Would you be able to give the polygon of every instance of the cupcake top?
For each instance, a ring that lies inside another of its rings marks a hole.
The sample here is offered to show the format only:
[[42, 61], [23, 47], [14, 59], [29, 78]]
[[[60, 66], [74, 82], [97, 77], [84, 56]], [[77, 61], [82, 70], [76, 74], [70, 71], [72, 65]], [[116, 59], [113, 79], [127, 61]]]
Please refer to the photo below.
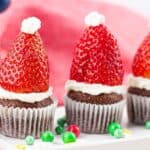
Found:
[[39, 33], [38, 32], [41, 26], [41, 22], [38, 18], [34, 17], [30, 17], [22, 21], [21, 30], [14, 43], [13, 46], [5, 58], [2, 62], [0, 68], [0, 99], [18, 99], [22, 101], [29, 102], [33, 102], [40, 101], [47, 97], [52, 95], [52, 87], [49, 86], [49, 71], [48, 58], [45, 50]]
[[123, 66], [117, 41], [107, 28], [105, 24], [105, 17], [101, 14], [97, 12], [92, 12], [85, 17], [85, 21], [86, 27], [82, 36], [78, 42], [75, 48], [75, 53], [72, 64], [70, 74], [70, 80], [67, 81], [66, 85], [66, 89], [67, 91], [71, 90], [80, 91], [91, 94], [96, 95], [103, 93], [122, 93], [123, 89], [122, 88], [122, 84], [124, 72]]
[[150, 34], [148, 34], [145, 38], [144, 40], [138, 49], [135, 55], [133, 62], [132, 69], [132, 73], [134, 74], [130, 75], [129, 80], [129, 86], [134, 87], [136, 87], [142, 89], [150, 90]]

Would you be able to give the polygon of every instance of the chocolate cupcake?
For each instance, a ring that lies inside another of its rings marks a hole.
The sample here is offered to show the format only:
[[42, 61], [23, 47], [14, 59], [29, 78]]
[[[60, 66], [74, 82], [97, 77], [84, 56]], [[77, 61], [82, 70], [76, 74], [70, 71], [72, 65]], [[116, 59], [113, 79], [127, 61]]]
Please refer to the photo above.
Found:
[[145, 39], [137, 51], [137, 52], [134, 58], [132, 68], [132, 75], [130, 75], [129, 80], [129, 85], [127, 97], [128, 99], [128, 112], [129, 120], [133, 123], [139, 124], [143, 124], [147, 121], [150, 120], [150, 56], [150, 33]]
[[48, 60], [46, 52], [44, 48], [43, 49], [43, 44], [38, 31], [41, 25], [41, 23], [39, 19], [35, 17], [25, 19], [22, 23], [21, 30], [12, 48], [8, 53], [4, 60], [2, 62], [0, 68], [0, 126], [0, 130], [1, 134], [11, 137], [18, 138], [24, 138], [28, 135], [32, 135], [36, 138], [39, 138], [42, 132], [46, 130], [53, 130], [54, 115], [57, 104], [55, 100], [52, 95], [52, 88], [49, 84], [49, 73]]
[[109, 32], [106, 26], [104, 25], [105, 21], [105, 17], [97, 12], [91, 12], [85, 19], [86, 27], [84, 32], [75, 49], [75, 56], [74, 56], [70, 74], [70, 80], [67, 81], [65, 86], [67, 93], [65, 97], [65, 101], [66, 115], [68, 124], [75, 124], [79, 126], [81, 130], [81, 132], [98, 134], [107, 132], [107, 127], [110, 123], [115, 121], [120, 123], [125, 102], [123, 93], [125, 88], [122, 86], [123, 74], [124, 74], [122, 62], [117, 42], [113, 35]]

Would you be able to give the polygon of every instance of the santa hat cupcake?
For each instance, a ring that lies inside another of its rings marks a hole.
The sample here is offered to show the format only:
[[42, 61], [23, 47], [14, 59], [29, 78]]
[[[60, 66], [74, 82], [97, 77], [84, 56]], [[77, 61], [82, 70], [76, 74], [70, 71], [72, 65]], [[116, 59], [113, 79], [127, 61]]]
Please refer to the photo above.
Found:
[[53, 126], [54, 114], [56, 106], [56, 102], [52, 96], [52, 88], [49, 84], [49, 77], [48, 58], [45, 50], [39, 33], [38, 32], [41, 26], [41, 23], [39, 19], [35, 17], [25, 19], [22, 23], [21, 30], [12, 48], [1, 64], [0, 69], [0, 122], [1, 134], [12, 137], [19, 138], [23, 138], [28, 135], [32, 135], [36, 138], [40, 137], [41, 133], [46, 130], [52, 130]]
[[129, 84], [128, 93], [127, 98], [128, 96], [128, 108], [129, 120], [133, 123], [139, 124], [143, 124], [147, 121], [150, 120], [150, 33], [149, 33], [144, 40], [137, 51], [134, 58], [132, 68], [132, 75], [130, 75], [129, 80]]
[[77, 43], [70, 73], [70, 79], [66, 83], [66, 88], [67, 94], [65, 97], [65, 103], [67, 120], [68, 124], [77, 124], [80, 128], [82, 132], [89, 133], [106, 133], [108, 124], [115, 121], [120, 122], [121, 121], [124, 104], [124, 98], [123, 96], [124, 88], [122, 85], [123, 77], [124, 73], [123, 66], [117, 42], [113, 35], [111, 34], [105, 25], [105, 17], [97, 12], [92, 12], [85, 17], [86, 27], [82, 36], [78, 43]]

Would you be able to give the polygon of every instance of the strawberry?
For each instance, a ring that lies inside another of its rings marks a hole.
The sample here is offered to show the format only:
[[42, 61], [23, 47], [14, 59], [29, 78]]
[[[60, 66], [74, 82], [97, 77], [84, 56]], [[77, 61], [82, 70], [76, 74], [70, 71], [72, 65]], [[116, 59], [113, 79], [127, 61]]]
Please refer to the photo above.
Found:
[[150, 33], [145, 39], [137, 51], [137, 52], [134, 58], [132, 68], [133, 74], [136, 76], [141, 76], [146, 78], [150, 78]]
[[14, 44], [12, 49], [11, 49], [6, 57], [2, 63], [0, 69], [0, 84], [4, 89], [18, 93], [40, 92], [47, 91], [49, 86], [49, 76], [48, 59], [45, 50], [44, 50], [42, 41], [38, 32], [36, 32], [33, 34], [31, 34], [20, 32]]
[[102, 24], [99, 24], [99, 25], [87, 27], [84, 32], [83, 35], [77, 44], [75, 50], [75, 56], [74, 56], [70, 74], [70, 78], [71, 80], [75, 80], [79, 82], [94, 83], [98, 83], [111, 86], [118, 85], [122, 84], [124, 71], [122, 62], [119, 50], [116, 39], [114, 37], [108, 30], [106, 26]]

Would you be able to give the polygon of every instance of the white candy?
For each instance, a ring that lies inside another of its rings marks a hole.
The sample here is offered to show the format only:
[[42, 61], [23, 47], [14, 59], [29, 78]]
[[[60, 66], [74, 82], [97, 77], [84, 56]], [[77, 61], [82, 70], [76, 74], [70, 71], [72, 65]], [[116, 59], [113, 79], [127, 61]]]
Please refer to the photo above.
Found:
[[90, 13], [85, 17], [85, 24], [88, 26], [97, 26], [101, 24], [104, 24], [105, 22], [105, 16], [95, 11], [94, 11]]
[[40, 29], [41, 25], [41, 21], [36, 17], [31, 17], [27, 18], [22, 21], [21, 28], [21, 32], [23, 32], [29, 34], [33, 34]]

